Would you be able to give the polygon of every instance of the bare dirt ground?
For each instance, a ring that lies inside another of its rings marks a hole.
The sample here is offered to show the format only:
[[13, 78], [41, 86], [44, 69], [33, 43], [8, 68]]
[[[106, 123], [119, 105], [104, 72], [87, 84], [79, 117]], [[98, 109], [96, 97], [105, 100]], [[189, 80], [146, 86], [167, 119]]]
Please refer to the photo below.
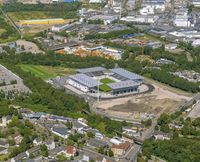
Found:
[[18, 40], [16, 41], [17, 45], [17, 46], [21, 46], [19, 47], [24, 46], [24, 50], [27, 52], [38, 53], [45, 53], [39, 49], [39, 48], [35, 43], [24, 40]]
[[95, 106], [98, 110], [110, 115], [128, 118], [140, 118], [142, 113], [142, 115], [153, 114], [157, 116], [158, 116], [162, 113], [171, 113], [175, 111], [178, 106], [179, 105], [183, 102], [191, 99], [191, 96], [185, 94], [178, 91], [175, 93], [173, 89], [172, 90], [166, 86], [155, 83], [154, 85], [155, 89], [154, 91], [150, 93], [133, 96], [128, 97], [109, 100], [99, 102], [94, 104]]

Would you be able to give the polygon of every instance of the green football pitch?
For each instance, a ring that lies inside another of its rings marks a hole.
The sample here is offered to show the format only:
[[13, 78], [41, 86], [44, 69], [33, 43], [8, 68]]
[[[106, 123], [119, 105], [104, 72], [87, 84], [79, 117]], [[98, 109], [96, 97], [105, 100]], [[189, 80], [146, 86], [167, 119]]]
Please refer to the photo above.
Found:
[[108, 78], [104, 78], [100, 80], [101, 84], [102, 82], [103, 84], [99, 86], [99, 89], [104, 92], [108, 92], [112, 90], [107, 84], [114, 83], [115, 81]]

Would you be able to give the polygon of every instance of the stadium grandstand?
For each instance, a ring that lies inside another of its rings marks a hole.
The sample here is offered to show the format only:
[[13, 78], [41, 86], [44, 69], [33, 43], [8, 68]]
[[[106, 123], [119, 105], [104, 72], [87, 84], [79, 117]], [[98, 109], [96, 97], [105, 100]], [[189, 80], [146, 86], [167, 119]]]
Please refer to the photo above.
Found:
[[68, 84], [86, 93], [96, 93], [100, 91], [100, 93], [104, 93], [112, 95], [117, 95], [122, 94], [133, 93], [139, 92], [138, 88], [143, 82], [143, 77], [140, 76], [134, 73], [133, 73], [121, 68], [107, 69], [106, 69], [102, 67], [92, 67], [94, 68], [77, 69], [77, 74], [69, 76], [67, 79], [67, 84]]

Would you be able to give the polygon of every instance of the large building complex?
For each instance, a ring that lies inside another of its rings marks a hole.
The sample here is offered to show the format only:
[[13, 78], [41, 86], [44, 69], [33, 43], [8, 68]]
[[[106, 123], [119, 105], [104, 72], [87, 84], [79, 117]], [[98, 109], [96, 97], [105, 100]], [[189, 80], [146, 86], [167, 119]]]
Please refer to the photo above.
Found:
[[99, 92], [108, 94], [113, 95], [125, 94], [130, 93], [135, 93], [139, 91], [138, 88], [143, 82], [143, 78], [137, 74], [133, 73], [121, 68], [107, 69], [106, 69], [102, 67], [95, 67], [91, 68], [81, 69], [77, 70], [77, 74], [69, 76], [67, 80], [67, 83], [72, 86], [86, 93], [95, 93]]

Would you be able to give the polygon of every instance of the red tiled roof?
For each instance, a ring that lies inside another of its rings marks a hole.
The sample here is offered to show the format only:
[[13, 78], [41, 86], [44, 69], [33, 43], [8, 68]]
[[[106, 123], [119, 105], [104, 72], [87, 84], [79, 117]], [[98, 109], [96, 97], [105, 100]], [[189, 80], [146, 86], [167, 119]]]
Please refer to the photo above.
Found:
[[126, 151], [129, 149], [130, 145], [130, 143], [126, 141], [125, 143], [122, 143], [118, 145], [117, 144], [113, 144], [112, 147], [112, 148], [121, 149], [125, 150]]
[[69, 154], [74, 154], [76, 152], [74, 151], [75, 149], [73, 146], [69, 145], [68, 145], [66, 149], [66, 152]]

